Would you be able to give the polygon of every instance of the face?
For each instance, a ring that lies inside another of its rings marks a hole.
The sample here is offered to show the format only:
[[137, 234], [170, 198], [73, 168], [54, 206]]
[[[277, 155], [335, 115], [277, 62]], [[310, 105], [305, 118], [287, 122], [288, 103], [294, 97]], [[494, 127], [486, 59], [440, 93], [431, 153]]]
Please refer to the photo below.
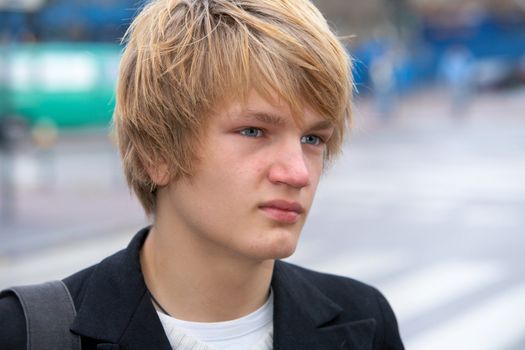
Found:
[[333, 132], [333, 126], [323, 118], [306, 108], [299, 124], [295, 122], [286, 104], [269, 102], [254, 92], [246, 103], [234, 102], [210, 115], [193, 176], [173, 181], [160, 190], [157, 220], [165, 220], [181, 234], [189, 235], [194, 243], [213, 250], [259, 260], [282, 258], [289, 256], [294, 252], [301, 230], [311, 206], [323, 167], [325, 144]]

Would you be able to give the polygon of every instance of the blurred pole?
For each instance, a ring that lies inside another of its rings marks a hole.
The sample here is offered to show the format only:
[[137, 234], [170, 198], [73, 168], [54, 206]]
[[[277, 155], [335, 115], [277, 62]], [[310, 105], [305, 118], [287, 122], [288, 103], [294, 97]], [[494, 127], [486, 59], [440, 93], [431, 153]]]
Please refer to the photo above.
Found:
[[15, 202], [14, 175], [12, 170], [13, 168], [13, 160], [12, 153], [8, 152], [2, 151], [1, 160], [1, 187], [0, 191], [2, 200], [0, 213], [1, 221], [5, 223], [9, 223], [14, 220], [15, 212]]

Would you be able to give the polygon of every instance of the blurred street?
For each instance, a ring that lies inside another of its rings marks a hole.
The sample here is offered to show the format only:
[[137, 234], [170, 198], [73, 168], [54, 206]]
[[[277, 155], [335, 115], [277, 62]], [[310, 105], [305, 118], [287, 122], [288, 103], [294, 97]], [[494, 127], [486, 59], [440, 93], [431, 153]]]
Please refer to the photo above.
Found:
[[[446, 93], [436, 90], [416, 92], [401, 100], [388, 120], [377, 117], [372, 102], [366, 99], [356, 102], [354, 128], [344, 154], [327, 173], [320, 186], [315, 203], [296, 254], [290, 260], [311, 268], [353, 277], [377, 286], [388, 298], [398, 316], [402, 335], [408, 350], [460, 349], [465, 350], [525, 350], [525, 235], [525, 89], [476, 95], [464, 112], [452, 114]], [[95, 262], [122, 247], [146, 221], [138, 204], [132, 200], [121, 175], [116, 151], [106, 136], [94, 135], [70, 135], [61, 139], [53, 153], [45, 158], [33, 151], [19, 152], [14, 163], [17, 196], [16, 213], [11, 222], [0, 222], [0, 290], [8, 285], [35, 282], [62, 277]], [[43, 176], [50, 180], [44, 185], [39, 181]]]
[[[3, 219], [0, 224], [0, 238], [3, 243], [0, 247], [0, 257], [8, 257], [17, 256], [21, 253], [30, 253], [43, 247], [78, 239], [120, 230], [128, 230], [144, 223], [145, 217], [138, 203], [133, 201], [124, 180], [116, 148], [110, 141], [106, 131], [97, 130], [62, 135], [55, 146], [46, 151], [31, 149], [18, 151], [10, 161], [10, 165], [15, 183], [14, 199], [9, 217]], [[5, 211], [7, 203], [1, 200], [0, 209]]]

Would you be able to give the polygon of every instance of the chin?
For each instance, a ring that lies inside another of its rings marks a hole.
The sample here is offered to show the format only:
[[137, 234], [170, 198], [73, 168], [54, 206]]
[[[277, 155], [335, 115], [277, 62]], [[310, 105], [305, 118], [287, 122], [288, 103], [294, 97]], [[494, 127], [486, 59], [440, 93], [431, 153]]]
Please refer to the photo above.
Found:
[[254, 253], [250, 254], [249, 254], [251, 259], [254, 259], [258, 261], [275, 260], [284, 259], [289, 257], [294, 253], [295, 249], [287, 250], [281, 249], [277, 251], [258, 251]]
[[266, 244], [260, 245], [254, 255], [257, 255], [259, 259], [267, 260], [271, 259], [273, 260], [286, 258], [290, 256], [295, 252], [297, 245], [297, 238], [294, 236], [289, 234], [279, 237], [271, 242], [265, 242]]
[[294, 242], [294, 243], [288, 246], [281, 246], [279, 250], [275, 252], [274, 257], [274, 259], [284, 259], [290, 257], [295, 251], [297, 246], [297, 242]]

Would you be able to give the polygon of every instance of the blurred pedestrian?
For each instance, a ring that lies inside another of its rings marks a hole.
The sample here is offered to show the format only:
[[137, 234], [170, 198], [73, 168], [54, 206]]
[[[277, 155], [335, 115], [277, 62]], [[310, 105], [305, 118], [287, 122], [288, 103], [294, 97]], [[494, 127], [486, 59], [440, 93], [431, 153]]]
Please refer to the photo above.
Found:
[[389, 51], [387, 51], [380, 54], [372, 60], [370, 67], [370, 76], [373, 87], [376, 107], [379, 117], [384, 121], [388, 121], [391, 117], [395, 106], [396, 94], [395, 67], [393, 56]]
[[[204, 1], [160, 0], [148, 4], [131, 25], [121, 64], [115, 114], [115, 125], [126, 178], [152, 221], [152, 225], [139, 231], [126, 249], [64, 280], [78, 314], [65, 327], [72, 343], [80, 338], [83, 349], [403, 349], [394, 314], [386, 300], [377, 290], [356, 280], [310, 271], [279, 260], [293, 254], [325, 164], [339, 154], [350, 112], [351, 81], [348, 55], [316, 8], [307, 0], [208, 0]], [[26, 320], [22, 306], [12, 292], [5, 292], [0, 302], [0, 349], [23, 349], [26, 345]], [[49, 338], [57, 334], [46, 328], [41, 338]], [[44, 299], [32, 289], [28, 293], [33, 300]], [[12, 289], [23, 299], [27, 288]], [[55, 310], [44, 315], [52, 321]], [[42, 300], [49, 311], [50, 300]]]
[[466, 47], [459, 45], [454, 45], [446, 51], [441, 60], [439, 70], [445, 82], [450, 98], [450, 104], [451, 112], [454, 117], [462, 117], [466, 112], [473, 88], [473, 59], [471, 54]]

